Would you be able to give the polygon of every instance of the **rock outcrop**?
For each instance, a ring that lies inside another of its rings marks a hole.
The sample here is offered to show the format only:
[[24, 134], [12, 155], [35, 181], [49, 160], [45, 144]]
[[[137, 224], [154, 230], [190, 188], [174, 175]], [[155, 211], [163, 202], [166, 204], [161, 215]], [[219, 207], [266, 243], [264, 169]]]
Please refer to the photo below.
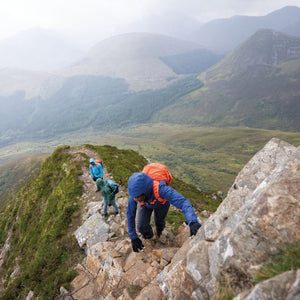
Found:
[[83, 225], [75, 232], [79, 245], [86, 250], [86, 259], [77, 269], [79, 274], [73, 281], [69, 292], [62, 293], [61, 297], [67, 299], [215, 299], [224, 282], [236, 295], [235, 299], [300, 299], [300, 270], [291, 270], [254, 286], [252, 279], [253, 272], [265, 262], [269, 256], [277, 253], [282, 246], [300, 240], [300, 149], [273, 137], [246, 165], [238, 175], [232, 187], [216, 212], [205, 221], [195, 237], [189, 237], [188, 227], [183, 224], [179, 230], [179, 234], [175, 237], [167, 227], [160, 239], [144, 240], [145, 250], [139, 253], [132, 252], [130, 240], [128, 237], [125, 211], [127, 200], [126, 189], [120, 192], [118, 199], [121, 214], [117, 216], [111, 215], [105, 222], [100, 215], [99, 201], [88, 205]]

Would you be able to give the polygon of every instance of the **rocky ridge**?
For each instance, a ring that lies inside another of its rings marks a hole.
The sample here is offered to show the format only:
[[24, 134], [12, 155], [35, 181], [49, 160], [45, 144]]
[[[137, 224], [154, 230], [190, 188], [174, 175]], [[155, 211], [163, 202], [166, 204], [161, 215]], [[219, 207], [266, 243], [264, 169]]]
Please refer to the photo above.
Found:
[[248, 299], [287, 299], [291, 300], [300, 298], [300, 270], [292, 270], [255, 285], [251, 282], [252, 275], [270, 255], [277, 253], [282, 245], [300, 240], [300, 149], [273, 137], [246, 165], [238, 175], [232, 187], [216, 212], [206, 220], [201, 220], [203, 225], [195, 237], [189, 237], [189, 227], [183, 224], [179, 229], [176, 237], [168, 227], [159, 239], [143, 240], [145, 251], [138, 253], [132, 252], [130, 240], [127, 233], [126, 214], [126, 207], [128, 196], [126, 189], [122, 188], [116, 199], [120, 208], [120, 215], [110, 215], [106, 221], [101, 215], [101, 195], [95, 192], [95, 185], [89, 177], [88, 170], [84, 170], [82, 178], [85, 183], [82, 199], [87, 204], [82, 224], [74, 233], [80, 246], [85, 250], [86, 256], [82, 264], [77, 266], [78, 276], [73, 280], [70, 290], [61, 289], [60, 299], [216, 299], [221, 282], [227, 277], [227, 284], [234, 292], [237, 300]]

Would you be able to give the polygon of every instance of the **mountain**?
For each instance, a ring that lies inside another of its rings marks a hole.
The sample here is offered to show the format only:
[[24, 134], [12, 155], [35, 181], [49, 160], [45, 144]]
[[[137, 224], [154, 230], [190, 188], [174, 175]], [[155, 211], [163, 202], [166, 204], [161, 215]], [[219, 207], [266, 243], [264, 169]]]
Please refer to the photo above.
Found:
[[9, 38], [0, 41], [0, 68], [7, 68], [22, 69], [34, 71], [51, 71], [60, 69], [72, 63], [82, 57], [83, 52], [80, 50], [70, 42], [61, 37], [53, 31], [37, 28], [33, 28], [19, 33]]
[[[237, 176], [226, 198], [221, 202], [219, 198], [200, 191], [176, 178], [172, 182], [171, 186], [191, 200], [201, 227], [195, 236], [190, 237], [190, 230], [181, 211], [171, 205], [166, 218], [166, 226], [159, 238], [141, 239], [145, 247], [140, 253], [133, 252], [127, 229], [126, 210], [128, 199], [127, 181], [132, 172], [140, 172], [148, 160], [132, 150], [122, 150], [109, 146], [82, 145], [74, 147], [60, 146], [44, 161], [37, 176], [25, 185], [7, 205], [0, 210], [0, 299], [7, 299], [120, 299], [234, 299], [264, 299], [265, 295], [275, 295], [275, 299], [298, 299], [300, 263], [299, 220], [300, 211], [299, 192], [300, 149], [274, 137], [259, 152], [254, 155]], [[101, 214], [102, 203], [100, 194], [95, 192], [95, 184], [91, 178], [88, 167], [88, 160], [90, 156], [102, 158], [105, 168], [105, 179], [109, 178], [120, 184], [120, 191], [117, 195], [117, 202], [120, 212], [116, 217], [108, 206], [109, 217], [105, 220]]]
[[[65, 76], [86, 75], [103, 76], [115, 78], [124, 78], [129, 84], [131, 89], [136, 91], [150, 89], [156, 89], [164, 87], [178, 79], [184, 76], [180, 74], [193, 73], [199, 73], [220, 59], [220, 57], [196, 43], [156, 34], [146, 33], [131, 33], [112, 37], [100, 42], [92, 48], [82, 60], [63, 70], [61, 74]], [[189, 71], [183, 71], [180, 67], [172, 65], [172, 56], [181, 55], [183, 59], [189, 59], [189, 66], [199, 66]], [[199, 62], [205, 62], [209, 54], [212, 60], [204, 66], [199, 64]]]
[[[112, 37], [97, 44], [80, 60], [76, 63], [73, 63], [75, 58], [69, 55], [68, 59], [73, 62], [70, 66], [65, 68], [50, 72], [41, 72], [26, 70], [20, 70], [24, 65], [15, 60], [15, 64], [19, 69], [7, 68], [0, 69], [0, 78], [5, 83], [0, 86], [0, 96], [9, 96], [20, 90], [24, 90], [26, 99], [35, 98], [45, 98], [60, 89], [65, 81], [77, 76], [92, 76], [116, 78], [125, 80], [129, 85], [129, 89], [138, 91], [143, 90], [163, 88], [179, 79], [183, 78], [190, 74], [198, 74], [220, 60], [222, 56], [216, 54], [195, 43], [166, 36], [146, 33], [131, 33]], [[38, 32], [45, 41], [41, 47], [47, 46], [51, 40], [44, 31], [40, 30]], [[58, 60], [65, 51], [58, 54], [54, 51], [51, 55], [47, 55], [47, 60]], [[39, 52], [33, 55], [42, 59], [42, 49], [35, 49]], [[32, 39], [32, 48], [36, 41]], [[50, 65], [54, 66], [56, 62], [52, 61]], [[56, 52], [61, 50], [57, 45]], [[26, 63], [31, 63], [29, 58]], [[13, 51], [18, 51], [19, 47]]]
[[[0, 96], [0, 145], [2, 146], [28, 139], [52, 138], [58, 135], [87, 129], [108, 131], [126, 126], [160, 122], [175, 124], [192, 124], [198, 126], [242, 126], [291, 131], [299, 131], [299, 38], [271, 30], [260, 30], [234, 51], [222, 59], [195, 44], [168, 37], [149, 34], [130, 34], [118, 36], [101, 42], [92, 49], [86, 59], [79, 63], [54, 74], [45, 75], [45, 79], [38, 77], [38, 88], [32, 89], [36, 95], [28, 99], [28, 92], [20, 90], [8, 95]], [[25, 86], [21, 79], [18, 87]], [[32, 86], [26, 83], [27, 88]]]
[[247, 39], [259, 29], [273, 29], [287, 33], [296, 34], [300, 36], [299, 32], [300, 12], [300, 7], [288, 6], [271, 13], [265, 16], [257, 17], [259, 16], [236, 16], [226, 19], [219, 19], [211, 21], [202, 25], [197, 31], [190, 35], [190, 39], [218, 53], [227, 53], [231, 51]]
[[183, 97], [176, 103], [172, 104], [156, 115], [154, 121], [165, 120], [176, 123], [189, 123], [201, 126], [242, 126], [293, 131], [300, 131], [300, 103], [299, 99], [300, 89], [300, 38], [291, 36], [272, 30], [259, 30], [244, 43], [220, 62], [202, 74], [199, 78], [205, 84], [199, 90]]
[[[26, 183], [6, 205], [0, 208], [0, 254], [0, 299], [23, 299], [31, 292], [41, 299], [57, 299], [61, 287], [68, 288], [73, 278], [77, 275], [76, 266], [82, 263], [84, 252], [78, 244], [74, 234], [82, 222], [87, 207], [91, 208], [95, 204], [101, 202], [99, 193], [95, 194], [95, 184], [91, 178], [89, 172], [88, 163], [89, 157], [100, 157], [104, 163], [105, 179], [112, 178], [116, 182], [120, 183], [120, 192], [117, 197], [120, 208], [120, 215], [115, 218], [116, 227], [122, 221], [123, 227], [120, 232], [124, 231], [126, 215], [126, 203], [123, 198], [128, 200], [127, 183], [129, 176], [135, 172], [140, 172], [147, 163], [146, 158], [131, 150], [122, 150], [109, 146], [84, 145], [75, 147], [61, 146], [45, 159], [36, 177], [23, 179]], [[200, 191], [193, 186], [189, 185], [174, 177], [172, 186], [189, 198], [197, 209], [216, 209], [220, 201], [212, 199], [211, 195]], [[173, 211], [169, 222], [182, 224], [182, 213]], [[110, 235], [113, 241], [119, 234], [112, 229]], [[107, 237], [106, 232], [98, 232], [100, 239]], [[103, 220], [96, 208], [94, 211], [99, 217], [96, 222]], [[87, 222], [93, 226], [99, 224], [92, 221], [94, 217]], [[108, 228], [108, 223], [104, 221], [100, 222]]]
[[[85, 59], [70, 67], [51, 73], [40, 73], [29, 71], [6, 69], [1, 70], [0, 75], [6, 84], [0, 87], [0, 104], [1, 108], [0, 135], [0, 144], [4, 145], [20, 138], [35, 138], [48, 137], [71, 130], [80, 130], [88, 127], [109, 129], [132, 123], [134, 118], [137, 123], [147, 121], [156, 110], [165, 106], [184, 94], [200, 86], [200, 82], [194, 77], [222, 58], [194, 43], [160, 35], [136, 33], [117, 36], [103, 41], [90, 50]], [[102, 118], [95, 118], [99, 114]], [[9, 117], [14, 114], [14, 118]]]

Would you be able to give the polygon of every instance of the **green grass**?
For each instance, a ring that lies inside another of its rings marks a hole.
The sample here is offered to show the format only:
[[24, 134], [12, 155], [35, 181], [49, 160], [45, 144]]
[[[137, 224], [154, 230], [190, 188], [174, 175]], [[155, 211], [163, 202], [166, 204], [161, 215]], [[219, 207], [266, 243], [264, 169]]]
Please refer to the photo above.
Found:
[[141, 172], [143, 168], [147, 163], [146, 159], [142, 156], [137, 154], [134, 150], [122, 150], [115, 147], [107, 145], [102, 146], [84, 145], [91, 149], [96, 151], [106, 167], [109, 174], [113, 176], [115, 182], [127, 187], [127, 182], [130, 176], [135, 172]]
[[166, 220], [172, 227], [172, 230], [175, 235], [178, 233], [178, 228], [186, 221], [185, 217], [183, 213], [176, 210], [172, 210], [170, 209], [167, 215]]
[[10, 198], [22, 187], [29, 181], [33, 179], [37, 174], [43, 161], [45, 160], [46, 155], [33, 155], [35, 156], [29, 155], [31, 156], [26, 156], [13, 162], [9, 163], [2, 167], [0, 167], [0, 208], [9, 201]]
[[[81, 167], [79, 162], [75, 162], [64, 150], [69, 147], [60, 147], [45, 161], [37, 177], [21, 189], [16, 195], [15, 200], [11, 200], [1, 214], [0, 223], [2, 245], [6, 238], [5, 234], [12, 228], [11, 245], [3, 266], [6, 272], [5, 290], [0, 299], [23, 299], [30, 290], [43, 299], [52, 299], [60, 286], [68, 287], [69, 282], [75, 277], [76, 273], [73, 269], [74, 265], [82, 260], [83, 252], [79, 247], [75, 238], [67, 231], [73, 219], [73, 213], [80, 208], [79, 199], [82, 193], [82, 182], [77, 178], [81, 173]], [[21, 271], [15, 280], [10, 276], [15, 269], [17, 261]]]
[[290, 270], [295, 270], [300, 269], [300, 240], [289, 245], [287, 245], [281, 248], [278, 254], [271, 256], [266, 263], [262, 266], [258, 272], [254, 274], [253, 282], [256, 283], [266, 280], [280, 274]]

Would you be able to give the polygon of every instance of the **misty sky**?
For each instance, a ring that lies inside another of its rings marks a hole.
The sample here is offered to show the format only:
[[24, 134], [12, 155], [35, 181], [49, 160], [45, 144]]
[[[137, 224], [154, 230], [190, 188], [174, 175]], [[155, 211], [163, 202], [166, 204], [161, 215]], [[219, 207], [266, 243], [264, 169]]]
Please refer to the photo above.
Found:
[[275, 10], [288, 5], [296, 6], [300, 6], [300, 0], [180, 0], [1, 0], [0, 9], [0, 18], [1, 22], [0, 31], [0, 39], [4, 39], [18, 32], [37, 27], [59, 31], [72, 37], [76, 36], [80, 39], [84, 39], [90, 44], [113, 35], [125, 32], [132, 31], [148, 30], [149, 27], [153, 26], [153, 32], [159, 31], [159, 27], [164, 28], [165, 32], [172, 34], [171, 30], [175, 31], [179, 28], [188, 30], [189, 23], [194, 21], [203, 22], [218, 18], [227, 18], [234, 15], [265, 15]]

